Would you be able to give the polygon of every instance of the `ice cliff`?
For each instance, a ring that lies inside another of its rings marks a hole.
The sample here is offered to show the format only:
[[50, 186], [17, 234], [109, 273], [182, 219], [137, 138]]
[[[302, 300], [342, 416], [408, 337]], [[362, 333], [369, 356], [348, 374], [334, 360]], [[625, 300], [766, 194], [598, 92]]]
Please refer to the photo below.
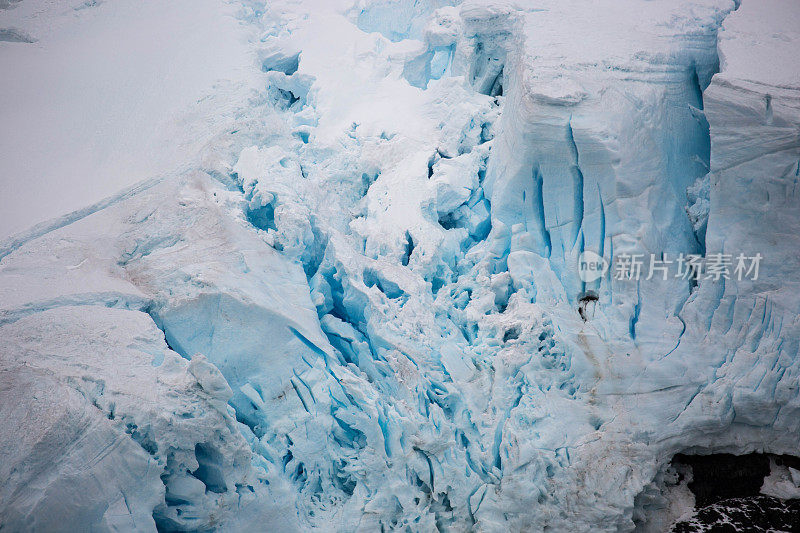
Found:
[[[183, 145], [180, 170], [150, 179], [79, 211], [39, 224], [0, 243], [0, 496], [0, 530], [304, 531], [606, 531], [657, 530], [673, 502], [662, 484], [674, 455], [710, 453], [800, 455], [800, 255], [800, 5], [790, 0], [619, 0], [614, 2], [381, 0], [274, 1], [232, 0], [240, 39], [246, 39], [252, 63], [223, 109], [202, 105], [204, 145]], [[612, 267], [596, 280], [582, 281], [577, 258], [589, 250], [613, 265], [619, 255], [763, 255], [758, 279], [616, 279]], [[43, 13], [62, 25], [123, 0], [77, 4], [66, 14], [41, 1], [0, 4], [0, 26], [47, 34], [37, 19]], [[43, 44], [1, 38], [0, 54]]]

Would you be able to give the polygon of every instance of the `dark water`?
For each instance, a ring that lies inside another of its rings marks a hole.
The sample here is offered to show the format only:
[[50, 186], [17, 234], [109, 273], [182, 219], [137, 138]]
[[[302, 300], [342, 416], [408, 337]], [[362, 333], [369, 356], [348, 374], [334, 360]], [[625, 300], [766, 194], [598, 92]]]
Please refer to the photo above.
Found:
[[684, 533], [707, 532], [718, 533], [729, 532], [733, 533], [744, 532], [800, 532], [800, 500], [782, 500], [762, 495], [743, 498], [731, 498], [700, 508], [693, 519], [676, 523], [672, 528], [673, 533]]
[[800, 499], [781, 500], [777, 498], [761, 495], [760, 491], [764, 478], [770, 474], [770, 456], [776, 463], [800, 469], [800, 458], [788, 456], [771, 456], [764, 454], [750, 454], [737, 456], [728, 454], [706, 455], [677, 455], [672, 462], [692, 466], [693, 480], [688, 486], [695, 496], [697, 508], [696, 516], [692, 519], [676, 523], [671, 530], [676, 533], [710, 532], [714, 533], [731, 532], [800, 532]]

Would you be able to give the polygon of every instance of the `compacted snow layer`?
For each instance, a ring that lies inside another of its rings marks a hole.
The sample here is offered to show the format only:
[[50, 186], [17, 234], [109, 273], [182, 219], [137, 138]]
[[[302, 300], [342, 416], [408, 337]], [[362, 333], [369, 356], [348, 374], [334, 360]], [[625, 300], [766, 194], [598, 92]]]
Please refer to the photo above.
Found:
[[[539, 1], [534, 3], [352, 0], [264, 3], [247, 0], [226, 4], [239, 18], [231, 39], [250, 34], [247, 78], [259, 81], [250, 98], [231, 97], [227, 107], [198, 106], [204, 146], [196, 157], [184, 146], [188, 169], [141, 185], [0, 242], [0, 388], [7, 483], [0, 494], [0, 525], [12, 530], [61, 525], [75, 529], [246, 530], [253, 527], [281, 530], [617, 531], [647, 526], [647, 510], [677, 453], [795, 453], [800, 442], [798, 386], [798, 176], [800, 107], [795, 62], [798, 8], [793, 2], [630, 0], [611, 3]], [[610, 262], [620, 254], [763, 254], [759, 280], [616, 280], [612, 271], [589, 283], [577, 276], [577, 257], [588, 250]], [[681, 491], [673, 517], [692, 499]], [[1, 14], [11, 21], [26, 1]], [[125, 1], [85, 5], [90, 12]]]

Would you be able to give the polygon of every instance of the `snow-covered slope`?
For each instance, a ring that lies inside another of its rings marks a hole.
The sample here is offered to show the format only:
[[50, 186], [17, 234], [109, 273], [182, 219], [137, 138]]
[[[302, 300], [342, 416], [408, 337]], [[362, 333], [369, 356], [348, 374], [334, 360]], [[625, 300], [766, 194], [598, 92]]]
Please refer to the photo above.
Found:
[[[93, 205], [0, 242], [0, 407], [7, 482], [0, 493], [0, 527], [192, 530], [277, 530], [616, 531], [660, 527], [680, 514], [661, 484], [675, 453], [750, 452], [796, 455], [800, 439], [798, 324], [800, 105], [796, 57], [800, 8], [790, 0], [560, 2], [349, 0], [233, 2], [188, 9], [204, 20], [231, 12], [213, 39], [234, 48], [219, 63], [242, 70], [195, 107], [188, 122], [166, 122], [178, 133], [147, 160], [183, 164], [182, 170], [137, 185]], [[617, 278], [616, 261], [627, 253], [662, 258], [762, 254], [759, 279]], [[99, 27], [131, 5], [109, 0], [60, 20], [66, 36], [91, 16]], [[613, 267], [588, 282], [578, 274], [578, 257], [591, 251]], [[24, 0], [0, 13], [22, 29], [33, 5]], [[22, 62], [31, 43], [0, 43], [0, 57]], [[177, 39], [176, 51], [200, 62], [190, 40]], [[203, 73], [203, 80], [226, 75], [223, 67]], [[70, 486], [81, 486], [81, 498], [66, 498]], [[74, 138], [51, 141], [68, 151]]]
[[0, 240], [32, 225], [84, 207], [137, 182], [195, 165], [203, 146], [214, 135], [230, 125], [258, 79], [251, 70], [252, 50], [247, 47], [248, 31], [235, 17], [237, 7], [215, 0], [137, 1], [70, 0], [66, 1], [12, 0], [7, 10], [0, 1], [0, 121]]

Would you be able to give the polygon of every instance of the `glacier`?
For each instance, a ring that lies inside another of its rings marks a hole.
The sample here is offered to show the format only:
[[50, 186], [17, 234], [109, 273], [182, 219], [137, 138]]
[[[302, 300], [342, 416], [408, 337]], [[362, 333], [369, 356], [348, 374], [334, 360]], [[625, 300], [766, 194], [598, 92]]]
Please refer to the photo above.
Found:
[[[170, 6], [159, 24], [182, 28], [162, 44], [173, 81], [184, 67], [193, 83], [166, 83], [157, 99], [125, 102], [165, 75], [130, 59], [83, 99], [120, 97], [80, 123], [84, 132], [106, 123], [120, 129], [93, 148], [110, 155], [99, 164], [72, 128], [48, 131], [53, 157], [30, 145], [42, 124], [0, 135], [0, 175], [9, 214], [27, 209], [21, 170], [41, 184], [87, 190], [26, 215], [25, 225], [52, 217], [19, 232], [10, 217], [0, 252], [0, 529], [11, 531], [666, 531], [717, 512], [690, 490], [703, 469], [685, 457], [760, 456], [755, 507], [800, 497], [800, 303], [800, 71], [800, 5], [790, 0], [653, 0], [508, 2], [500, 0], [207, 0]], [[27, 85], [65, 54], [107, 41], [140, 59], [135, 37], [120, 41], [111, 29], [133, 9], [125, 0], [51, 2], [0, 2], [0, 64], [25, 74], [0, 82], [10, 96], [0, 106], [3, 123], [21, 124]], [[616, 257], [762, 255], [758, 279], [617, 278]], [[586, 282], [578, 259], [589, 252], [613, 268]], [[74, 91], [93, 71], [78, 67], [53, 82]], [[163, 9], [160, 2], [145, 0], [133, 21], [144, 26]], [[87, 109], [63, 111], [78, 95], [54, 103], [68, 123]], [[104, 29], [87, 45], [84, 28]], [[217, 54], [205, 73], [201, 61], [212, 50]], [[211, 34], [201, 47], [192, 28]], [[80, 148], [79, 160], [59, 156]]]

